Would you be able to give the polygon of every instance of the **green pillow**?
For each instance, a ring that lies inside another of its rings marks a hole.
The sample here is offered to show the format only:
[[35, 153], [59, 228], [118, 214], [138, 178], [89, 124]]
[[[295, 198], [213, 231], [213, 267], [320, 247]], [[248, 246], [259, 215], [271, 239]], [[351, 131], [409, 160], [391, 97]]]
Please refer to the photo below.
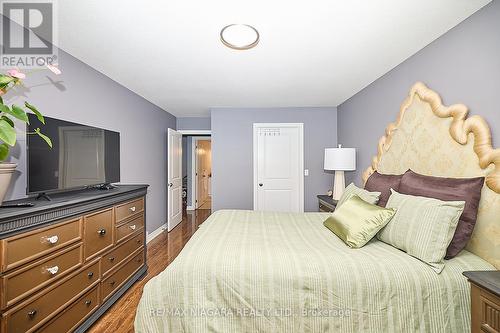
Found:
[[350, 198], [355, 195], [359, 196], [362, 199], [367, 202], [371, 204], [376, 204], [378, 201], [381, 194], [381, 192], [370, 192], [365, 190], [358, 187], [352, 183], [345, 188], [345, 189], [342, 195], [337, 204], [337, 208], [347, 201]]
[[360, 248], [370, 241], [376, 235], [378, 231], [386, 225], [394, 215], [396, 210], [384, 208], [366, 202], [357, 195], [352, 195], [342, 206], [337, 208], [334, 212], [328, 219], [324, 221], [324, 225], [345, 242], [349, 247], [356, 248]]
[[397, 212], [390, 222], [385, 228], [380, 231], [377, 237], [382, 241], [406, 252], [410, 255], [417, 258], [431, 266], [439, 274], [445, 266], [444, 259], [448, 247], [452, 239], [460, 217], [463, 211], [465, 203], [464, 201], [443, 201], [431, 198], [407, 195], [401, 194], [391, 189], [392, 193], [385, 208], [396, 208]]

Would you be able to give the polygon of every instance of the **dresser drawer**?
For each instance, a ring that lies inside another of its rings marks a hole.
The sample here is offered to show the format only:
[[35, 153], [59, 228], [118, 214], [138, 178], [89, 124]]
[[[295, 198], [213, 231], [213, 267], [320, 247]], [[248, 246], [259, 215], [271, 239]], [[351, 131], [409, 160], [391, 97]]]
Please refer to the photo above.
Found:
[[2, 291], [1, 300], [2, 310], [32, 293], [39, 290], [47, 285], [56, 281], [60, 278], [78, 267], [82, 264], [82, 255], [83, 249], [81, 243], [59, 251], [49, 256], [47, 256], [27, 266], [14, 271], [2, 277]]
[[144, 251], [142, 250], [132, 258], [121, 267], [114, 272], [107, 278], [101, 282], [101, 287], [103, 300], [105, 300], [116, 290], [122, 285], [143, 265], [144, 261]]
[[7, 332], [11, 333], [32, 332], [46, 322], [56, 315], [58, 310], [62, 310], [67, 304], [75, 298], [80, 296], [82, 292], [98, 281], [99, 281], [99, 262], [95, 261], [55, 285], [50, 287], [13, 309], [4, 314], [5, 327]]
[[41, 257], [74, 242], [79, 241], [82, 237], [82, 220], [80, 218], [52, 225], [48, 227], [14, 236], [1, 240], [0, 248], [2, 249], [1, 260], [1, 266], [0, 268], [2, 272], [19, 266], [27, 262]]
[[108, 208], [108, 209], [90, 214], [84, 217], [84, 257], [86, 261], [98, 255], [113, 246], [113, 208]]
[[334, 212], [335, 208], [325, 204], [321, 202], [319, 204], [319, 211], [322, 212]]
[[38, 333], [56, 333], [71, 332], [99, 306], [99, 284], [83, 296], [71, 304], [67, 309], [37, 332]]
[[481, 320], [481, 331], [488, 333], [496, 332], [500, 332], [500, 298], [494, 295], [483, 289], [480, 291], [481, 295]]
[[141, 198], [135, 200], [118, 205], [115, 207], [116, 211], [116, 222], [118, 223], [131, 216], [138, 213], [143, 211], [144, 209], [144, 200], [145, 199]]
[[128, 236], [137, 231], [142, 229], [144, 226], [144, 216], [145, 215], [141, 214], [132, 219], [122, 224], [121, 224], [116, 227], [116, 242], [118, 243], [122, 241]]
[[105, 255], [102, 256], [101, 263], [101, 269], [104, 276], [113, 268], [117, 266], [133, 253], [144, 245], [144, 233], [142, 230], [141, 232], [132, 238], [131, 238], [115, 249]]

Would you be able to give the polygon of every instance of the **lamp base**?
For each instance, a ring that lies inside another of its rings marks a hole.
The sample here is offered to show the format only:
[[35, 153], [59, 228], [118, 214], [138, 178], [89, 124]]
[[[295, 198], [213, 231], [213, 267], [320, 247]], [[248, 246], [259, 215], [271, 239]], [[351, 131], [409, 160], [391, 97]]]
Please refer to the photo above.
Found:
[[345, 180], [344, 171], [335, 171], [334, 180], [333, 193], [333, 197], [332, 195], [333, 200], [339, 200], [341, 197], [344, 191], [345, 187]]

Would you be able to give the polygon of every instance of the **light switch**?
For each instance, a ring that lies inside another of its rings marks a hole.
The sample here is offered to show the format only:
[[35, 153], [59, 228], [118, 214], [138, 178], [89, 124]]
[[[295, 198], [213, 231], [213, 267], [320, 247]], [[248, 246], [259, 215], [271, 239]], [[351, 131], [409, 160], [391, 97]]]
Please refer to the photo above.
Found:
[[309, 171], [310, 170], [306, 169], [304, 171], [304, 176], [309, 176]]

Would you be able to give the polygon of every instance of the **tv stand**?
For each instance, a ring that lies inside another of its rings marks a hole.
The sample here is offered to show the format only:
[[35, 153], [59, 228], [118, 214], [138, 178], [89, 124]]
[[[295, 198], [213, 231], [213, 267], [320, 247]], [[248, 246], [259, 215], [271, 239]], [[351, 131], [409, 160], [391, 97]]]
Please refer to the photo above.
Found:
[[45, 193], [39, 193], [35, 199], [36, 200], [44, 199], [48, 201], [52, 201], [50, 197]]
[[[147, 185], [119, 185], [116, 189], [109, 191], [87, 190], [50, 194], [51, 201], [40, 200], [32, 207], [0, 209], [0, 332], [32, 332], [36, 330], [48, 332], [65, 332], [69, 330], [75, 333], [84, 333], [143, 276], [147, 274], [146, 247], [146, 203]], [[42, 264], [52, 261], [59, 266], [58, 274], [51, 274]], [[35, 202], [35, 196], [5, 203], [10, 204]], [[27, 315], [28, 310], [34, 312], [34, 316]], [[24, 277], [24, 280], [10, 277]]]

